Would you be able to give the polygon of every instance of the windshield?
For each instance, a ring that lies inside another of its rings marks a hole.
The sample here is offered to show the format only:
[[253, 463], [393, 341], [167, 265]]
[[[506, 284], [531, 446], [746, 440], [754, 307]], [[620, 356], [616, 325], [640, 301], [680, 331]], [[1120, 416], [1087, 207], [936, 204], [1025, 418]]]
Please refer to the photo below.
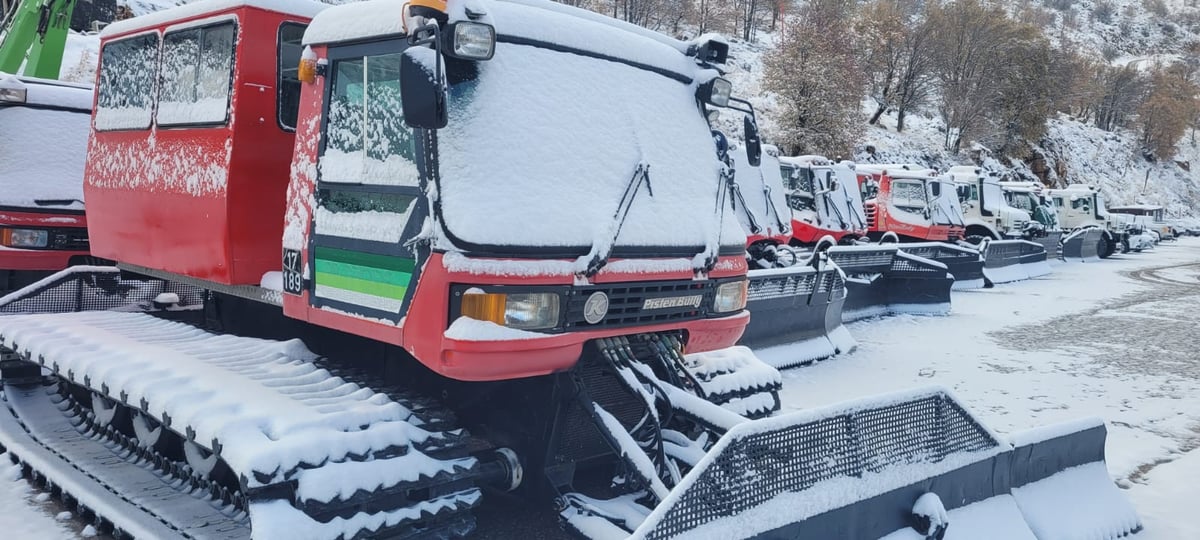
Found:
[[[613, 234], [614, 213], [640, 162], [649, 165], [649, 190], [642, 188], [633, 202], [615, 243], [614, 256], [621, 256], [622, 248], [654, 246], [656, 255], [693, 256], [716, 236], [714, 211], [721, 169], [708, 127], [696, 103], [694, 86], [664, 75], [622, 63], [529, 45], [503, 42], [503, 35], [492, 60], [478, 63], [478, 77], [452, 86], [448, 127], [438, 132], [440, 180], [443, 226], [461, 243], [440, 239], [440, 247], [449, 249], [467, 242], [487, 246], [559, 247], [581, 256], [594, 244], [608, 242]], [[741, 249], [746, 239], [735, 216], [726, 208], [719, 245]]]
[[82, 209], [83, 174], [90, 124], [90, 114], [86, 112], [40, 109], [18, 106], [14, 107], [0, 107], [0, 206], [35, 208], [63, 208]]

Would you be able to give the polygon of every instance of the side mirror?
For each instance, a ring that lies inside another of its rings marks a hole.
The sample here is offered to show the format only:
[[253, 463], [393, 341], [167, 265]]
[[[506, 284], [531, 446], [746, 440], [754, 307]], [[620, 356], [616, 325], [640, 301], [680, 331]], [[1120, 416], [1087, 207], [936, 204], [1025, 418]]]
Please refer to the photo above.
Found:
[[933, 182], [935, 183], [931, 183], [931, 192], [934, 197], [940, 197], [941, 193], [941, 184], [937, 182]]
[[748, 115], [744, 117], [744, 133], [745, 143], [748, 161], [751, 166], [758, 167], [761, 162], [762, 148], [758, 130], [755, 121]]
[[411, 46], [402, 53], [400, 75], [403, 113], [406, 124], [411, 128], [440, 129], [446, 126], [448, 121], [447, 106], [447, 91], [443, 79], [442, 58], [434, 49], [422, 46]]
[[719, 107], [727, 107], [732, 93], [732, 83], [724, 78], [717, 77], [699, 86], [697, 90], [697, 96], [702, 102]]

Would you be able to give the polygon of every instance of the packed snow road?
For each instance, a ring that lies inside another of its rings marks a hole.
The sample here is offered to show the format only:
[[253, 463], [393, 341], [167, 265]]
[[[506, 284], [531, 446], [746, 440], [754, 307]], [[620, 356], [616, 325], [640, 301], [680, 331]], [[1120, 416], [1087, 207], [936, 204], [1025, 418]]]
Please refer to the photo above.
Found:
[[[1118, 255], [1107, 261], [1056, 264], [1052, 275], [986, 290], [954, 292], [952, 316], [944, 317], [897, 316], [854, 323], [848, 328], [861, 345], [854, 353], [785, 374], [784, 409], [801, 409], [918, 385], [939, 385], [949, 388], [996, 430], [1008, 432], [1089, 416], [1105, 418], [1109, 428], [1107, 455], [1110, 474], [1128, 492], [1143, 518], [1146, 530], [1138, 539], [1200, 538], [1200, 516], [1183, 506], [1200, 494], [1194, 479], [1200, 477], [1200, 314], [1194, 309], [1200, 298], [1200, 242], [1187, 238], [1141, 254]], [[787, 345], [758, 351], [763, 358], [790, 353]]]
[[[1200, 241], [1185, 239], [1142, 254], [1121, 255], [1104, 262], [1057, 264], [1052, 275], [988, 290], [954, 292], [953, 314], [947, 317], [898, 316], [864, 321], [848, 326], [861, 345], [855, 352], [809, 367], [785, 372], [784, 410], [800, 409], [915, 386], [938, 385], [951, 389], [991, 426], [1005, 433], [1090, 415], [1105, 418], [1110, 430], [1107, 452], [1110, 472], [1137, 505], [1146, 529], [1138, 540], [1200, 538], [1200, 518], [1190, 506], [1200, 492], [1195, 480], [1200, 474], [1200, 314], [1193, 308], [1200, 299]], [[0, 527], [8, 538], [69, 538], [89, 535], [86, 524], [61, 513], [63, 509], [10, 473], [0, 476]], [[521, 537], [556, 538], [559, 534], [549, 513], [545, 519], [520, 520]], [[512, 526], [513, 520], [481, 515], [484, 538], [510, 538], [511, 534], [490, 528]], [[794, 355], [795, 347], [786, 345], [758, 351], [763, 357]]]

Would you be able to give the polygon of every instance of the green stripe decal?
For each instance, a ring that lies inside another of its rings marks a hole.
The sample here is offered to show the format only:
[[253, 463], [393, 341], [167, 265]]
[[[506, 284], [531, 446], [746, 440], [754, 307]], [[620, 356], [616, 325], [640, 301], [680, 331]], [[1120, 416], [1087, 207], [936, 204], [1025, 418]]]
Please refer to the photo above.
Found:
[[403, 300], [407, 286], [396, 285], [343, 276], [317, 271], [315, 276], [317, 284], [365, 294], [399, 300]]
[[315, 259], [339, 262], [354, 265], [371, 267], [409, 273], [413, 272], [415, 267], [415, 259], [351, 251], [323, 246], [316, 246]]
[[317, 273], [322, 273], [399, 286], [407, 287], [413, 278], [411, 273], [345, 263], [318, 259], [315, 263]]

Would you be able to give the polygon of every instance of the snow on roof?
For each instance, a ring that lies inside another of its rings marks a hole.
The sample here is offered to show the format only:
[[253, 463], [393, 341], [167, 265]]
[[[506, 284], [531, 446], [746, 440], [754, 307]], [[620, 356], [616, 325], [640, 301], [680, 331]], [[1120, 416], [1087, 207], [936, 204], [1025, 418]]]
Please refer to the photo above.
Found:
[[102, 39], [156, 27], [191, 18], [243, 7], [252, 7], [307, 18], [311, 18], [330, 5], [309, 0], [201, 0], [191, 3], [113, 23], [107, 26], [101, 33]]
[[[476, 20], [494, 25], [498, 35], [537, 40], [599, 53], [641, 63], [694, 78], [698, 76], [695, 60], [682, 54], [687, 51], [689, 45], [666, 36], [584, 10], [543, 0], [471, 0], [473, 12], [484, 11], [485, 15]], [[333, 7], [316, 16], [307, 29], [303, 40], [305, 44], [334, 43], [404, 33], [401, 9], [407, 0], [368, 0]], [[465, 1], [450, 0], [448, 10], [451, 14], [463, 9]], [[708, 78], [716, 76], [716, 72], [709, 72]]]
[[816, 165], [831, 165], [834, 163], [824, 156], [814, 155], [801, 155], [803, 156], [785, 157], [780, 156], [779, 161], [782, 163], [790, 165], [805, 167]]
[[23, 88], [27, 91], [26, 104], [77, 109], [90, 112], [93, 101], [93, 89], [91, 85], [66, 82], [0, 73], [0, 87], [7, 88]]
[[885, 173], [894, 178], [904, 178], [927, 179], [933, 178], [937, 176], [936, 170], [913, 164], [865, 164], [859, 163], [854, 170], [858, 173], [864, 173], [878, 175]]
[[1129, 205], [1112, 206], [1108, 208], [1110, 211], [1127, 210], [1161, 210], [1165, 208], [1159, 205], [1141, 204], [1133, 204]]

